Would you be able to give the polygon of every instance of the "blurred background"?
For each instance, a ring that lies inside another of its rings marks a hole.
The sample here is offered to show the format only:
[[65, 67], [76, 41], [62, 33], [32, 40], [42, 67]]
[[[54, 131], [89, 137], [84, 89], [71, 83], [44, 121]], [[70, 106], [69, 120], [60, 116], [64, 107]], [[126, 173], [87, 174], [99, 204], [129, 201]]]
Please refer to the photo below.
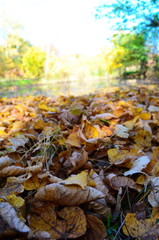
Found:
[[42, 94], [50, 96], [68, 95], [78, 95], [92, 93], [95, 91], [102, 90], [107, 87], [123, 85], [151, 84], [155, 86], [159, 84], [159, 0], [68, 0], [0, 0], [0, 97], [9, 97], [21, 95], [33, 95]]

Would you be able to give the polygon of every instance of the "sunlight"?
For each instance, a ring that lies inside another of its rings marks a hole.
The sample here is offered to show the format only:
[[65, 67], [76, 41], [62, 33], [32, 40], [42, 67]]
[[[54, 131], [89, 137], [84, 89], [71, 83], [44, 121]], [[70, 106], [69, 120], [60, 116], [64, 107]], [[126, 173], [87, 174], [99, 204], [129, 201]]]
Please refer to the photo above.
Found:
[[94, 14], [95, 12], [95, 7], [100, 4], [100, 1], [94, 0], [67, 0], [69, 1], [61, 0], [58, 1], [54, 0], [42, 0], [36, 1], [27, 0], [29, 1], [21, 0], [1, 0], [0, 3], [6, 11], [8, 16], [18, 22], [22, 24], [23, 28], [23, 34], [27, 40], [29, 40], [33, 45], [37, 45], [42, 46], [47, 43], [48, 44], [52, 44], [58, 49], [61, 54], [85, 54], [94, 55], [100, 52], [101, 48], [105, 46], [107, 42], [107, 38], [111, 33], [110, 29], [107, 29], [108, 25], [105, 20], [95, 20]]

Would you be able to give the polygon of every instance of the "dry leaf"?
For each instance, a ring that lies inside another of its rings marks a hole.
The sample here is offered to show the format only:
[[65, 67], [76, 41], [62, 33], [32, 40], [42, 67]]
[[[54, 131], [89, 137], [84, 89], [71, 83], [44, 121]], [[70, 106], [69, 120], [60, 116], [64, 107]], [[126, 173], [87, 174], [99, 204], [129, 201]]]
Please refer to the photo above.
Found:
[[4, 187], [1, 191], [0, 195], [3, 196], [5, 196], [13, 194], [18, 194], [23, 192], [24, 190], [24, 188], [21, 182], [22, 181], [15, 177], [9, 177], [8, 176], [7, 181]]
[[24, 205], [25, 201], [23, 198], [19, 197], [18, 197], [14, 194], [6, 196], [7, 202], [15, 208], [20, 208]]
[[88, 153], [83, 149], [80, 151], [74, 151], [70, 157], [65, 161], [63, 165], [68, 168], [71, 168], [68, 171], [68, 173], [70, 173], [81, 168], [87, 161], [88, 159]]
[[70, 205], [79, 205], [96, 199], [103, 198], [105, 195], [101, 192], [91, 187], [85, 187], [85, 189], [81, 189], [80, 187], [70, 186], [66, 186], [62, 185], [59, 183], [52, 183], [54, 184], [47, 185], [43, 188], [39, 189], [35, 195], [35, 198], [42, 201], [50, 201], [56, 204], [64, 206], [65, 205], [69, 206]]
[[95, 119], [100, 119], [109, 120], [113, 118], [116, 118], [116, 116], [110, 113], [105, 113], [101, 114], [97, 114], [94, 116], [89, 117], [94, 120]]
[[106, 228], [102, 221], [96, 217], [90, 214], [88, 214], [86, 215], [87, 223], [87, 230], [86, 235], [88, 240], [104, 240], [107, 235], [106, 230]]
[[35, 174], [33, 175], [29, 178], [23, 183], [24, 188], [29, 191], [30, 190], [34, 190], [45, 186], [48, 182], [46, 178], [43, 179], [42, 177], [41, 179]]
[[27, 233], [31, 232], [30, 231], [30, 228], [18, 217], [16, 212], [15, 210], [9, 203], [5, 202], [0, 202], [0, 215], [5, 222], [13, 229], [15, 229], [20, 232]]
[[3, 168], [0, 173], [0, 177], [17, 176], [20, 175], [26, 172], [26, 169], [18, 166], [9, 166], [4, 168]]
[[148, 108], [148, 111], [151, 112], [159, 112], [159, 107], [152, 105], [151, 104]]
[[110, 175], [107, 175], [106, 179], [109, 179], [111, 187], [114, 189], [120, 191], [118, 190], [122, 187], [128, 187], [134, 189], [138, 191], [142, 190], [141, 189], [135, 182], [135, 181], [127, 177], [119, 176], [117, 176], [113, 174], [108, 174]]
[[[130, 236], [136, 238], [142, 239], [146, 239], [146, 236], [148, 236], [150, 232], [151, 234], [150, 235], [152, 238], [148, 238], [151, 239], [157, 240], [156, 239], [152, 237], [158, 235], [157, 236], [159, 237], [159, 224], [156, 224], [156, 221], [159, 217], [159, 215], [157, 215], [148, 219], [142, 220], [137, 220], [136, 215], [133, 213], [127, 213], [125, 220], [125, 225], [123, 228], [123, 232], [128, 236]], [[152, 229], [156, 231], [153, 232]]]
[[135, 173], [141, 173], [144, 168], [146, 168], [146, 167], [150, 161], [150, 160], [147, 156], [143, 156], [139, 158], [135, 161], [134, 162], [130, 170], [125, 172], [124, 171], [124, 176], [131, 175]]
[[87, 186], [88, 178], [88, 171], [86, 170], [84, 171], [83, 171], [80, 173], [76, 175], [73, 175], [66, 179], [59, 182], [60, 184], [67, 185], [75, 185], [79, 186], [83, 189]]
[[87, 120], [85, 116], [84, 116], [82, 120], [83, 120], [82, 125], [82, 132], [86, 138], [87, 139], [97, 138], [101, 138], [105, 136], [105, 133], [101, 131], [101, 130], [98, 125], [93, 125]]
[[148, 149], [151, 147], [152, 135], [149, 131], [142, 129], [140, 130], [136, 133], [136, 134], [134, 138], [134, 140], [136, 144], [141, 150], [145, 148]]
[[0, 157], [0, 169], [4, 169], [3, 168], [8, 166], [12, 164], [14, 161], [14, 160], [9, 157], [7, 155], [3, 157]]
[[31, 228], [35, 233], [35, 236], [42, 237], [44, 236], [44, 232], [45, 232], [45, 236], [47, 236], [47, 238], [60, 239], [75, 238], [79, 237], [85, 233], [86, 229], [86, 220], [85, 216], [83, 212], [80, 208], [76, 206], [70, 207], [66, 207], [58, 211], [55, 211], [54, 206], [54, 205], [50, 203], [39, 207], [33, 208], [33, 209], [29, 217], [29, 224]]
[[68, 137], [65, 142], [66, 144], [70, 144], [71, 146], [80, 147], [81, 147], [81, 141], [79, 136], [77, 132], [72, 132], [74, 133], [71, 133]]
[[21, 131], [22, 129], [23, 131], [25, 127], [25, 123], [21, 121], [18, 121], [14, 122], [11, 129], [10, 128], [9, 134], [14, 134]]
[[149, 195], [148, 196], [148, 200], [152, 207], [159, 207], [159, 177], [156, 177], [152, 179], [151, 180], [152, 189]]
[[123, 126], [124, 125], [115, 125], [115, 129], [114, 133], [115, 135], [120, 137], [123, 138], [128, 138], [129, 136], [129, 134], [127, 133], [129, 129], [128, 128]]
[[12, 145], [16, 147], [23, 146], [24, 148], [25, 144], [30, 140], [24, 136], [25, 135], [19, 134], [13, 138], [10, 138], [9, 141]]

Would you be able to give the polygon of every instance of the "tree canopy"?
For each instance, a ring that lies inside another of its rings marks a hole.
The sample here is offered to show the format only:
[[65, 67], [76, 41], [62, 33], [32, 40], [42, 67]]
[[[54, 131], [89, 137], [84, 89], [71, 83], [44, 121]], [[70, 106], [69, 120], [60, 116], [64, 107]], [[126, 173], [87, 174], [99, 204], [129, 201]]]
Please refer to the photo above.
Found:
[[101, 17], [106, 16], [112, 19], [116, 18], [116, 23], [115, 28], [119, 29], [120, 28], [122, 29], [144, 31], [146, 27], [147, 28], [151, 29], [159, 27], [159, 0], [134, 0], [136, 1], [130, 0], [122, 0], [124, 1], [115, 0], [112, 4], [108, 3], [98, 6], [96, 10], [96, 16], [97, 18]]

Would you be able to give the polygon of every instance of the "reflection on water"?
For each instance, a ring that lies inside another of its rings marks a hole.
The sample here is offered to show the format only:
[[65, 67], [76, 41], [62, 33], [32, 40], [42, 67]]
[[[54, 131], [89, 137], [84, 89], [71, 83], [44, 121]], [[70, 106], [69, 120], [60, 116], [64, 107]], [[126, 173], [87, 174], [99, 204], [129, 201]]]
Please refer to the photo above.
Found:
[[120, 81], [116, 79], [96, 78], [91, 78], [76, 80], [72, 80], [74, 79], [62, 81], [58, 80], [59, 81], [51, 80], [42, 80], [39, 82], [35, 84], [35, 83], [24, 86], [19, 86], [15, 85], [2, 87], [1, 86], [0, 97], [7, 97], [33, 95], [38, 95], [55, 96], [66, 95], [64, 96], [77, 95], [82, 95], [92, 93], [103, 90], [105, 88], [112, 86], [126, 86], [126, 85], [130, 86], [144, 84], [159, 84], [159, 82], [154, 81], [156, 82], [141, 80], [125, 80]]

